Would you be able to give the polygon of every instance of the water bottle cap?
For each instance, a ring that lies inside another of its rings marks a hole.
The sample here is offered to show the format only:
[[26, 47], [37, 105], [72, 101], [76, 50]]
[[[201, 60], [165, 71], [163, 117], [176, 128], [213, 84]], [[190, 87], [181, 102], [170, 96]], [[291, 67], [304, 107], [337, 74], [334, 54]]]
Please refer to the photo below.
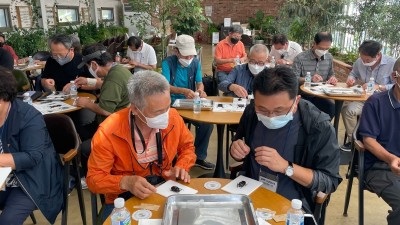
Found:
[[374, 79], [374, 77], [372, 77], [371, 76], [370, 81], [373, 81]]
[[293, 199], [291, 202], [292, 209], [293, 208], [298, 210], [301, 209], [302, 205], [302, 201], [297, 199]]
[[22, 95], [25, 97], [29, 97], [30, 96], [29, 93], [26, 92]]
[[116, 208], [120, 208], [124, 207], [125, 201], [123, 198], [116, 198], [114, 201], [114, 207]]
[[74, 81], [70, 81], [71, 85], [72, 84], [76, 83]]
[[200, 95], [199, 92], [195, 92], [195, 96], [199, 96]]

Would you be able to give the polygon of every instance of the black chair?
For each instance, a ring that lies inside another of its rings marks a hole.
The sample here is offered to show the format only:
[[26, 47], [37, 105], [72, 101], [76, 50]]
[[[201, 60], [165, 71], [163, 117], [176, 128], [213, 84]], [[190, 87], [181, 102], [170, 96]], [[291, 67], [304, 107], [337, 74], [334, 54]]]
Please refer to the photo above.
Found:
[[226, 169], [230, 168], [229, 167], [230, 149], [230, 143], [235, 134], [238, 127], [238, 125], [234, 124], [232, 125], [227, 125], [226, 142]]
[[79, 162], [78, 160], [80, 152], [79, 153], [78, 148], [81, 142], [74, 125], [73, 121], [67, 116], [63, 114], [47, 114], [49, 115], [44, 115], [44, 119], [55, 149], [56, 153], [63, 155], [62, 157], [64, 174], [64, 191], [63, 195], [65, 204], [62, 210], [62, 225], [67, 225], [68, 209], [68, 200], [70, 176], [70, 168], [72, 164], [74, 171], [74, 176], [76, 183], [75, 187], [77, 190], [78, 196], [81, 215], [83, 224], [86, 225], [86, 219], [85, 208], [82, 191], [79, 169]]
[[[92, 218], [92, 224], [94, 225], [98, 224], [98, 219], [99, 215], [97, 199], [98, 199], [98, 195], [95, 193], [91, 192], [91, 200]], [[101, 205], [104, 206], [105, 202], [105, 196], [102, 194], [100, 194]]]
[[357, 132], [359, 125], [359, 120], [353, 133], [352, 150], [353, 152], [349, 167], [346, 176], [347, 180], [348, 178], [348, 183], [346, 192], [344, 209], [343, 216], [348, 216], [348, 209], [352, 187], [354, 177], [357, 177], [359, 181], [358, 193], [359, 197], [359, 225], [364, 225], [364, 191], [365, 187], [364, 178], [364, 156], [365, 148], [362, 142], [358, 137]]
[[253, 41], [252, 38], [251, 38], [247, 35], [243, 34], [241, 38], [241, 40], [245, 47], [251, 47], [253, 45]]

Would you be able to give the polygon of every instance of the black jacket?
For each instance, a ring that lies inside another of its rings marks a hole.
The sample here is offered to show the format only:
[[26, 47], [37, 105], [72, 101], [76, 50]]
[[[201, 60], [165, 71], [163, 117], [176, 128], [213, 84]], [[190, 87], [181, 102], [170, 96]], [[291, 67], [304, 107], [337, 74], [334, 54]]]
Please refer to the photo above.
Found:
[[[300, 100], [297, 112], [300, 113], [300, 125], [298, 141], [294, 150], [295, 152], [294, 163], [303, 167], [313, 169], [314, 177], [311, 187], [304, 187], [298, 184], [297, 187], [302, 196], [302, 201], [306, 200], [310, 207], [309, 211], [313, 212], [315, 205], [315, 196], [320, 191], [328, 194], [334, 192], [342, 180], [339, 174], [340, 153], [334, 129], [331, 124], [329, 116], [319, 110], [312, 104], [305, 100]], [[253, 102], [247, 106], [241, 119], [234, 140], [240, 139], [245, 136], [247, 146], [252, 146], [248, 142], [252, 140], [255, 128], [258, 121], [255, 110]], [[258, 177], [255, 177], [259, 170], [259, 165], [255, 160], [254, 149], [251, 149], [250, 153], [245, 157], [243, 167], [245, 176], [258, 180]], [[281, 137], [270, 137], [279, 139]]]
[[63, 176], [62, 167], [59, 155], [55, 151], [51, 139], [49, 135], [42, 115], [33, 107], [16, 98], [12, 103], [8, 117], [5, 123], [2, 139], [4, 152], [12, 154], [16, 167], [13, 172], [16, 177], [21, 188], [28, 195], [50, 223], [53, 224], [64, 203], [63, 198]]

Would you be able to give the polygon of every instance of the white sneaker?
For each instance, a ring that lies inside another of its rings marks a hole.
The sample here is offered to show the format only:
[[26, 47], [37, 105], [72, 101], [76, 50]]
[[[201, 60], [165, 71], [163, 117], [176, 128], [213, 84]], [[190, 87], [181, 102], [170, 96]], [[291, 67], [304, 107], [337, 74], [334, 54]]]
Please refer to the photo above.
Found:
[[81, 184], [82, 190], [84, 190], [88, 189], [87, 182], [86, 184], [86, 179], [87, 178], [83, 177], [81, 179]]

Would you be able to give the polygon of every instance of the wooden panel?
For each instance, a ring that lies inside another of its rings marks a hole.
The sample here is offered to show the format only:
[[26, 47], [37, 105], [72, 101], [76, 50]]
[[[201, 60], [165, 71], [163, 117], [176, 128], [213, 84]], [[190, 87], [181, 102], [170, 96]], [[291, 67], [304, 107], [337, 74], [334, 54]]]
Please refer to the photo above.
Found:
[[16, 6], [16, 10], [18, 23], [18, 27], [21, 28], [32, 28], [33, 21], [32, 20], [32, 10], [30, 6]]

